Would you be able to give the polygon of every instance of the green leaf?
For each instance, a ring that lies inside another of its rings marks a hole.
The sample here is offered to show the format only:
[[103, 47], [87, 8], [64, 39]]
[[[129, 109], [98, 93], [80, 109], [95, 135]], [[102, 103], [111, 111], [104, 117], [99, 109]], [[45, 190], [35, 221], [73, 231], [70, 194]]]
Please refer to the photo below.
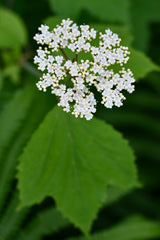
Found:
[[2, 112], [0, 118], [0, 131], [1, 135], [0, 140], [0, 158], [4, 148], [5, 148], [14, 135], [22, 124], [23, 119], [26, 117], [26, 116], [32, 100], [33, 98], [33, 91], [30, 87], [26, 87], [25, 89], [17, 91], [13, 97], [13, 99], [7, 103]]
[[151, 33], [152, 35], [151, 24], [153, 23], [160, 22], [160, 13], [159, 15], [160, 9], [160, 1], [158, 0], [151, 0], [153, 1], [147, 0], [140, 0], [142, 1], [137, 0], [133, 0], [132, 2], [131, 0], [131, 21], [132, 33], [133, 31], [135, 37], [134, 46], [140, 50], [145, 51], [146, 51], [149, 43], [150, 37]]
[[44, 210], [43, 210], [35, 216], [34, 216], [33, 220], [30, 221], [28, 225], [25, 226], [25, 229], [21, 230], [19, 235], [16, 238], [16, 240], [38, 240], [42, 239], [44, 235], [50, 234], [54, 232], [56, 232], [69, 225], [69, 223], [66, 219], [62, 218], [61, 214], [54, 208], [52, 207]]
[[18, 231], [19, 231], [20, 226], [26, 216], [29, 211], [30, 210], [26, 208], [21, 210], [22, 211], [18, 211], [16, 210], [18, 203], [17, 191], [12, 198], [11, 197], [9, 204], [7, 201], [7, 207], [1, 216], [0, 223], [0, 232], [4, 239], [12, 239], [14, 234]]
[[106, 190], [107, 184], [118, 186], [124, 189], [137, 185], [137, 177], [134, 162], [134, 156], [127, 142], [122, 138], [121, 134], [114, 130], [111, 126], [100, 120], [96, 119], [89, 121], [82, 119], [77, 119], [71, 115], [63, 112], [61, 108], [55, 107], [48, 115], [32, 137], [20, 158], [20, 162], [18, 175], [20, 195], [20, 207], [29, 206], [36, 203], [40, 203], [46, 196], [51, 196], [55, 199], [58, 209], [85, 233], [89, 231], [92, 222], [96, 217], [97, 212], [106, 197]]
[[129, 193], [129, 192], [134, 189], [130, 188], [127, 188], [123, 189], [118, 187], [109, 186], [107, 189], [107, 194], [106, 199], [104, 203], [105, 206], [111, 205], [113, 203], [117, 201], [125, 195]]
[[2, 70], [0, 68], [0, 91], [1, 91], [3, 84], [3, 83]]
[[[141, 137], [134, 139], [133, 137], [132, 141], [131, 139], [132, 145], [139, 156], [142, 156], [148, 158], [146, 157], [150, 158], [149, 157], [154, 160], [154, 159], [159, 161], [160, 151], [159, 145], [159, 141], [155, 141], [147, 139], [144, 137], [139, 138]], [[149, 176], [149, 184], [151, 181], [150, 175], [149, 174], [148, 178]], [[154, 176], [154, 180], [156, 181], [155, 174]], [[157, 167], [156, 165], [155, 167]]]
[[[89, 239], [92, 240], [108, 240], [106, 239], [113, 240], [149, 240], [155, 238], [159, 239], [160, 235], [160, 223], [150, 220], [144, 218], [140, 216], [133, 216], [128, 219], [127, 219], [116, 226], [115, 226], [110, 229], [102, 231], [98, 233], [93, 234]], [[88, 238], [86, 237], [78, 237], [74, 238], [70, 238], [67, 240], [88, 240]]]
[[[8, 105], [3, 114], [5, 121], [1, 121], [2, 126], [4, 130], [4, 133], [1, 129], [2, 134], [3, 132], [7, 138], [3, 138], [3, 134], [2, 137], [3, 143], [0, 145], [6, 148], [4, 152], [3, 150], [0, 155], [0, 211], [5, 204], [9, 192], [12, 185], [12, 182], [15, 176], [16, 169], [17, 163], [18, 158], [21, 153], [24, 146], [29, 139], [32, 134], [44, 117], [46, 113], [51, 108], [48, 101], [49, 100], [44, 94], [34, 92], [33, 89], [27, 88], [18, 92], [17, 92], [15, 96]], [[27, 110], [25, 105], [28, 103]], [[9, 111], [10, 115], [7, 114]], [[9, 123], [10, 129], [8, 126]], [[12, 112], [14, 115], [13, 117]]]
[[43, 22], [47, 25], [49, 26], [50, 30], [51, 30], [56, 27], [56, 26], [61, 24], [62, 20], [62, 18], [58, 17], [51, 17], [53, 16], [46, 18]]
[[151, 61], [151, 59], [144, 54], [144, 53], [130, 48], [129, 51], [130, 49], [131, 55], [130, 53], [130, 58], [127, 64], [126, 63], [126, 67], [130, 68], [134, 74], [135, 79], [138, 79], [143, 78], [149, 73], [153, 71], [160, 71], [160, 67]]
[[10, 78], [13, 83], [16, 84], [20, 83], [20, 75], [21, 69], [20, 65], [16, 64], [11, 64], [13, 65], [6, 66], [3, 71], [3, 77], [6, 78], [6, 77]]
[[27, 42], [27, 32], [24, 24], [20, 17], [18, 16], [13, 12], [12, 11], [1, 7], [0, 10], [0, 48], [16, 47], [20, 47], [25, 45]]
[[[27, 133], [24, 131], [20, 131], [20, 135], [23, 135], [20, 139], [14, 139], [14, 135], [19, 135], [19, 129], [23, 126], [24, 120], [27, 115], [33, 99], [33, 90], [29, 87], [25, 88], [25, 89], [17, 91], [11, 100], [7, 103], [2, 112], [0, 116], [0, 131], [1, 135], [0, 140], [0, 211], [6, 199], [6, 196], [10, 190], [10, 184], [13, 179], [13, 176], [15, 172], [15, 166], [17, 162], [17, 158], [21, 150], [20, 146], [23, 145], [23, 140], [27, 138]], [[25, 133], [24, 136], [23, 132]], [[27, 123], [25, 126], [26, 127]]]
[[23, 58], [22, 54], [23, 56], [22, 48], [18, 47], [17, 48], [7, 49], [6, 49], [2, 51], [1, 52], [1, 57], [4, 64], [4, 67], [9, 67], [13, 65], [19, 65], [17, 66], [22, 67], [20, 62], [21, 61], [19, 60]]
[[73, 19], [77, 18], [81, 11], [84, 10], [89, 11], [90, 14], [99, 19], [103, 21], [110, 21], [114, 22], [127, 23], [129, 20], [129, 10], [128, 12], [129, 6], [129, 1], [127, 0], [98, 0], [100, 1], [84, 0], [79, 1], [71, 0], [66, 1], [64, 0], [58, 0], [60, 1], [53, 0], [49, 0], [50, 4], [52, 10], [58, 14], [58, 16], [62, 17], [67, 18], [69, 17]]
[[134, 126], [141, 130], [158, 138], [160, 135], [160, 127], [159, 120], [157, 119], [153, 116], [148, 116], [147, 114], [136, 112], [126, 111], [128, 112], [123, 112], [123, 115], [121, 111], [113, 111], [109, 113], [106, 111], [99, 111], [97, 114], [98, 117], [105, 120], [106, 121], [116, 125], [117, 126], [125, 127], [128, 126]]

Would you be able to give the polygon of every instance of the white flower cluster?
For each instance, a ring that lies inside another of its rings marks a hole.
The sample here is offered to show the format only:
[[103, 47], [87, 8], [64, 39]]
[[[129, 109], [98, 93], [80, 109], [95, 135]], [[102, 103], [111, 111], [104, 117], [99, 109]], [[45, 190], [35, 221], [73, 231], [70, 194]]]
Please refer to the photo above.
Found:
[[[125, 98], [121, 91], [126, 90], [131, 94], [134, 90], [134, 85], [131, 84], [135, 82], [132, 72], [128, 69], [126, 71], [124, 67], [115, 74], [111, 66], [117, 64], [121, 66], [127, 62], [129, 58], [128, 55], [129, 53], [128, 48], [120, 45], [121, 40], [118, 35], [107, 29], [104, 34], [100, 33], [99, 36], [99, 46], [92, 46], [90, 42], [97, 37], [97, 32], [92, 28], [90, 29], [89, 25], [81, 25], [79, 27], [69, 19], [62, 21], [61, 25], [59, 25], [51, 31], [49, 31], [49, 27], [45, 25], [41, 25], [39, 29], [41, 33], [36, 34], [34, 38], [40, 46], [34, 59], [34, 61], [38, 66], [39, 70], [43, 71], [43, 75], [37, 85], [40, 90], [46, 91], [46, 87], [51, 87], [52, 93], [56, 95], [58, 100], [58, 106], [62, 106], [64, 111], [69, 112], [71, 111], [76, 117], [84, 117], [88, 120], [91, 119], [96, 111], [96, 101], [93, 92], [90, 90], [93, 85], [98, 91], [102, 93], [102, 103], [107, 108], [112, 108], [114, 105], [118, 107], [122, 105]], [[87, 53], [88, 59], [86, 60], [80, 59], [80, 54], [86, 58], [85, 53]]]

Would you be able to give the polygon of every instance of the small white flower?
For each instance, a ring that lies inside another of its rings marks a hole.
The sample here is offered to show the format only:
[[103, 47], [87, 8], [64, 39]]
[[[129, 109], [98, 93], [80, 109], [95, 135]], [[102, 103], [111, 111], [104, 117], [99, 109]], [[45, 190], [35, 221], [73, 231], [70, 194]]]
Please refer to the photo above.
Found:
[[78, 67], [77, 63], [76, 63], [72, 64], [72, 65], [70, 69], [70, 73], [72, 77], [76, 77], [78, 74]]
[[[112, 66], [117, 64], [121, 66], [127, 63], [129, 53], [128, 48], [120, 45], [121, 40], [116, 33], [114, 33], [109, 29], [105, 30], [105, 34], [99, 33], [99, 45], [97, 46], [92, 45], [92, 40], [96, 38], [97, 34], [96, 30], [87, 25], [81, 25], [79, 27], [69, 19], [65, 20], [62, 20], [62, 23], [51, 31], [47, 25], [41, 25], [39, 28], [40, 34], [36, 34], [34, 38], [41, 47], [37, 50], [37, 54], [34, 58], [34, 62], [43, 73], [43, 75], [38, 83], [36, 84], [39, 90], [43, 90], [45, 92], [48, 87], [52, 89], [51, 93], [56, 95], [59, 101], [57, 105], [62, 107], [64, 111], [68, 112], [72, 111], [72, 114], [76, 117], [84, 117], [88, 120], [90, 120], [96, 111], [96, 100], [94, 95], [90, 88], [93, 85], [102, 95], [102, 99], [101, 103], [107, 108], [111, 108], [115, 106], [119, 107], [123, 105], [123, 101], [125, 98], [121, 91], [127, 90], [131, 94], [134, 90], [134, 84], [135, 80], [130, 69], [125, 70], [124, 66], [120, 71], [114, 73]], [[80, 59], [79, 52], [86, 53], [90, 53], [90, 59]], [[69, 58], [67, 51], [72, 52], [73, 57]]]
[[37, 29], [43, 33], [46, 33], [49, 29], [50, 28], [46, 25], [43, 25], [43, 24]]
[[56, 55], [55, 60], [59, 66], [60, 65], [62, 64], [64, 59], [63, 56], [57, 56]]
[[77, 48], [76, 43], [70, 43], [68, 46], [69, 49], [74, 52], [76, 49]]
[[53, 62], [55, 58], [51, 55], [48, 56], [48, 60], [50, 63], [54, 63]]
[[97, 33], [95, 29], [94, 31], [93, 27], [90, 32], [90, 34], [91, 38], [95, 39], [96, 37], [96, 33]]
[[63, 65], [68, 69], [72, 66], [72, 61], [68, 60], [69, 61], [65, 61], [67, 62]]

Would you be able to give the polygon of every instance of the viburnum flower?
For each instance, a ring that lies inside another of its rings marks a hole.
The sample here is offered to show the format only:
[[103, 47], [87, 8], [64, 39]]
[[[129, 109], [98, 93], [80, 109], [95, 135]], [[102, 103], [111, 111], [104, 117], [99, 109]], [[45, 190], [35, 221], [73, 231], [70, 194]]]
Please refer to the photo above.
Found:
[[[75, 117], [84, 117], [88, 120], [91, 119], [96, 111], [96, 101], [93, 91], [92, 93], [93, 85], [102, 95], [102, 99], [101, 103], [107, 108], [112, 108], [114, 105], [118, 107], [122, 106], [125, 98], [122, 92], [124, 89], [131, 94], [134, 90], [134, 84], [135, 80], [130, 69], [125, 70], [123, 65], [126, 64], [129, 58], [129, 54], [128, 47], [122, 46], [120, 44], [121, 39], [109, 29], [105, 30], [105, 33], [97, 33], [96, 30], [87, 25], [81, 25], [78, 27], [72, 20], [69, 19], [61, 21], [63, 22], [51, 31], [47, 25], [41, 25], [39, 28], [40, 33], [36, 34], [34, 38], [40, 46], [37, 51], [37, 54], [34, 58], [34, 63], [38, 64], [38, 69], [44, 73], [37, 84], [38, 89], [41, 90], [46, 91], [47, 87], [51, 87], [51, 93], [56, 95], [58, 100], [58, 106], [62, 107], [64, 111], [69, 112], [71, 111]], [[99, 42], [98, 47], [92, 44], [93, 40], [97, 38], [97, 34], [99, 36]], [[114, 69], [116, 65], [119, 65], [121, 69], [115, 72]], [[82, 59], [83, 56], [86, 59]]]

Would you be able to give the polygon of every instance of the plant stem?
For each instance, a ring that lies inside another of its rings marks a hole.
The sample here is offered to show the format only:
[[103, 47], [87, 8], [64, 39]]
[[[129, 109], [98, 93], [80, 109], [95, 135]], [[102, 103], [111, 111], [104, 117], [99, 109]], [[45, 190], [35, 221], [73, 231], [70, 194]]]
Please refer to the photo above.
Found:
[[78, 59], [78, 55], [77, 52], [75, 56], [72, 60], [72, 62], [75, 62], [76, 61], [77, 63]]
[[63, 49], [61, 47], [60, 49], [66, 60], [70, 60]]
[[75, 61], [78, 62], [78, 54], [76, 52]]

